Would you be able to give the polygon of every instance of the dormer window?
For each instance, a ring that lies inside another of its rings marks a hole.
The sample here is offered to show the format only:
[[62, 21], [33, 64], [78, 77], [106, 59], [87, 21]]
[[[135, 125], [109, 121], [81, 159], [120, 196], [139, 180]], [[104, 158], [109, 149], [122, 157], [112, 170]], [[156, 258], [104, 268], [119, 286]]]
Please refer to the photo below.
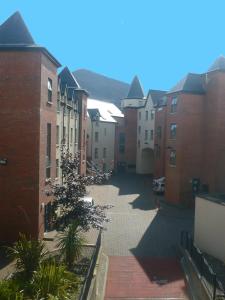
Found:
[[51, 103], [52, 103], [52, 81], [49, 77], [48, 79], [48, 102]]

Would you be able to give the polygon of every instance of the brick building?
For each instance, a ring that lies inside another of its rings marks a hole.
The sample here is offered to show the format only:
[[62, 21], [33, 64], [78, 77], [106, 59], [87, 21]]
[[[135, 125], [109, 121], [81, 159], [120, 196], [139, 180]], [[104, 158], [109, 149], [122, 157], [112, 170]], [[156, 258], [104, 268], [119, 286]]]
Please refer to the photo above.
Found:
[[225, 193], [225, 142], [223, 138], [225, 135], [225, 57], [219, 57], [205, 74], [189, 74], [167, 93], [166, 97], [157, 105], [156, 130], [155, 144], [160, 145], [160, 151], [156, 152], [155, 177], [165, 175], [166, 179], [166, 187], [165, 196], [167, 200], [172, 203], [182, 203], [187, 205], [191, 205], [193, 201], [192, 183], [195, 178], [200, 181], [199, 188], [213, 192]]
[[66, 146], [67, 149], [69, 149], [70, 153], [80, 152], [80, 160], [79, 173], [82, 175], [86, 174], [86, 150], [87, 120], [87, 98], [88, 94], [86, 90], [82, 89], [79, 85], [76, 79], [66, 66], [59, 74], [58, 90], [57, 109], [57, 126], [56, 131], [57, 139], [56, 143], [57, 143], [56, 163], [57, 167], [57, 177], [61, 177], [60, 174], [60, 149], [62, 144]]
[[48, 220], [48, 203], [50, 199], [45, 194], [45, 183], [46, 177], [55, 177], [56, 139], [56, 115], [57, 93], [57, 68], [61, 65], [45, 48], [36, 45], [18, 11], [0, 26], [0, 125], [1, 129], [0, 150], [0, 241], [12, 241], [17, 238], [20, 231], [35, 238], [42, 237]]

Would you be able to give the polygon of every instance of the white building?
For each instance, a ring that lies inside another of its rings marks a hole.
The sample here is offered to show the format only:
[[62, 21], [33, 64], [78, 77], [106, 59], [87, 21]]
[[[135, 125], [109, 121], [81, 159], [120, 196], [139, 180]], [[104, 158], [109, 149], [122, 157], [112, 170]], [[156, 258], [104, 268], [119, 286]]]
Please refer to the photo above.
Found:
[[145, 98], [144, 105], [140, 106], [137, 111], [137, 145], [136, 168], [136, 173], [143, 174], [153, 174], [154, 162], [154, 145], [155, 123], [155, 109], [154, 107], [158, 100], [166, 92], [155, 90], [150, 90], [148, 94], [147, 98]]
[[87, 159], [89, 162], [89, 168], [96, 168], [103, 171], [108, 171], [114, 169], [115, 163], [115, 148], [116, 126], [117, 123], [116, 118], [123, 118], [123, 114], [121, 112], [114, 104], [94, 99], [89, 98], [87, 103], [88, 123], [87, 136], [88, 134], [87, 144]]

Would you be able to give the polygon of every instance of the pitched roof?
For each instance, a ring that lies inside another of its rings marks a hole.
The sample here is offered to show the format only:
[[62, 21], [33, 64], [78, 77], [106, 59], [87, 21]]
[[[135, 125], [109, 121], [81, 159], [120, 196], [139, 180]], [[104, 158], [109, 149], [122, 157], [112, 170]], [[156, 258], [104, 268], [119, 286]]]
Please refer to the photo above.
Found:
[[208, 72], [218, 70], [225, 70], [225, 57], [222, 55], [218, 57], [210, 67], [208, 70]]
[[6, 20], [0, 27], [0, 44], [3, 45], [34, 45], [35, 43], [28, 29], [21, 16], [19, 12], [16, 12]]
[[129, 84], [105, 76], [85, 69], [79, 69], [75, 71], [74, 70], [73, 74], [75, 77], [80, 86], [88, 91], [90, 95], [90, 97], [94, 98], [108, 102], [111, 102], [120, 107], [120, 103], [121, 99], [125, 98], [128, 92], [129, 88]]
[[176, 84], [168, 93], [168, 94], [178, 92], [184, 92], [189, 93], [200, 94], [204, 93], [204, 73], [203, 75], [201, 74], [188, 73], [185, 77]]
[[59, 73], [59, 77], [62, 83], [63, 84], [67, 84], [68, 87], [80, 88], [80, 86], [77, 81], [73, 74], [72, 74], [68, 68], [69, 67], [64, 67], [64, 69]]
[[153, 102], [154, 107], [156, 105], [157, 105], [162, 102], [162, 99], [163, 97], [166, 93], [166, 91], [156, 90], [149, 90], [147, 98], [148, 98], [150, 95]]
[[57, 67], [60, 67], [61, 65], [53, 55], [45, 48], [36, 44], [29, 31], [22, 17], [18, 11], [11, 16], [1, 25], [0, 26], [0, 51], [11, 50], [17, 50], [22, 51], [20, 50], [33, 51], [40, 51], [46, 55]]
[[103, 122], [117, 123], [116, 119], [113, 117], [124, 117], [124, 116], [117, 106], [116, 106], [112, 103], [111, 103], [96, 99], [88, 98], [87, 105], [88, 113], [89, 111], [92, 113], [96, 115], [96, 111], [98, 111], [100, 115], [100, 119], [99, 120]]
[[131, 84], [130, 87], [129, 91], [126, 98], [137, 99], [142, 99], [144, 97], [144, 93], [139, 80], [137, 76], [136, 75], [133, 79]]

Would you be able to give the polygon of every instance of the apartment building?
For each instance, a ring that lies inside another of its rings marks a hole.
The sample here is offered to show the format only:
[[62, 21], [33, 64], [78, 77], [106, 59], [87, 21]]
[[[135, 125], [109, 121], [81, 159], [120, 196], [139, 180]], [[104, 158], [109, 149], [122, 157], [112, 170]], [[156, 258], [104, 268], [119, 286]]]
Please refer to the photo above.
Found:
[[120, 128], [120, 123], [122, 125], [123, 115], [119, 109], [112, 103], [102, 101], [95, 99], [88, 98], [87, 106], [88, 114], [88, 144], [87, 149], [89, 165], [89, 170], [92, 171], [99, 170], [105, 172], [105, 171], [114, 170], [118, 162], [114, 160], [119, 158], [115, 153], [121, 152], [116, 150], [122, 142], [118, 143], [117, 140], [122, 132], [117, 133]]
[[166, 92], [154, 90], [150, 90], [145, 100], [144, 105], [137, 108], [137, 142], [136, 169], [136, 173], [141, 174], [153, 174], [154, 168], [154, 146], [155, 124], [155, 103], [157, 103], [158, 99], [163, 96]]
[[56, 173], [56, 117], [57, 95], [57, 69], [61, 65], [56, 59], [46, 48], [36, 45], [20, 14], [16, 12], [0, 26], [0, 101], [1, 105], [0, 118], [1, 135], [0, 142], [0, 241], [15, 241], [20, 231], [34, 238], [41, 238], [48, 225], [50, 197], [45, 196], [46, 178], [55, 177]]
[[[197, 190], [201, 189], [205, 191], [223, 193], [225, 192], [225, 142], [223, 138], [225, 135], [225, 59], [222, 55], [213, 64], [205, 74], [196, 74], [190, 73], [166, 94], [166, 105], [162, 108], [165, 114], [163, 123], [163, 118], [156, 117], [156, 127], [161, 126], [165, 132], [161, 135], [164, 140], [162, 143], [163, 147], [158, 158], [162, 163], [157, 163], [155, 171], [157, 175], [162, 174], [165, 170], [166, 184], [165, 196], [168, 202], [179, 204], [192, 205], [194, 200], [193, 181], [198, 182]], [[158, 144], [159, 137], [156, 137], [155, 143]], [[158, 105], [156, 110], [160, 110], [160, 105]]]
[[56, 176], [61, 179], [60, 160], [60, 156], [61, 146], [65, 146], [72, 153], [79, 153], [80, 157], [80, 166], [79, 173], [82, 175], [86, 174], [86, 150], [87, 120], [87, 99], [88, 93], [83, 89], [81, 89], [76, 79], [66, 66], [60, 73], [58, 79], [58, 88], [57, 111], [56, 139], [56, 145], [57, 149], [56, 154]]

